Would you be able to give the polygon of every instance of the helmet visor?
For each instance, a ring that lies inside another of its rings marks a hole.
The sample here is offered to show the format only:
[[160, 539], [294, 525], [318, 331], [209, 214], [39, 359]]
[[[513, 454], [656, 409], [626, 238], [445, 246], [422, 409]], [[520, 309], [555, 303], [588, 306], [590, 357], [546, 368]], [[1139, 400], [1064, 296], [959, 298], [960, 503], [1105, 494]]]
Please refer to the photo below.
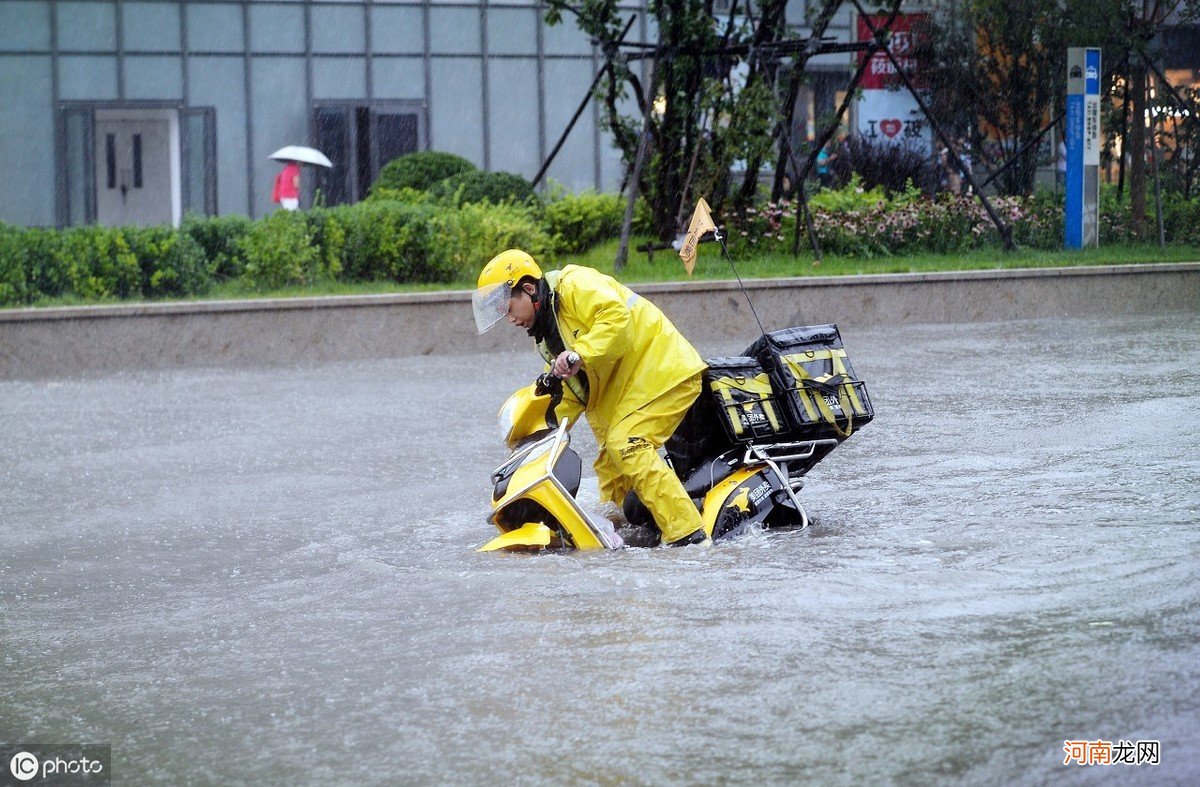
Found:
[[474, 317], [479, 334], [485, 333], [508, 313], [512, 292], [507, 282], [501, 282], [476, 289], [472, 297], [472, 302]]

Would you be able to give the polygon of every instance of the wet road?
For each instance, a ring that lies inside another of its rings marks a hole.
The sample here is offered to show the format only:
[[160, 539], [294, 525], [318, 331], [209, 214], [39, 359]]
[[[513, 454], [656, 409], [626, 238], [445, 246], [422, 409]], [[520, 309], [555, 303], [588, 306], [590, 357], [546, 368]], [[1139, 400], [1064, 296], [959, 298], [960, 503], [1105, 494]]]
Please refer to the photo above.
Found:
[[[1200, 317], [1173, 317], [894, 328], [844, 334], [852, 360], [870, 387], [879, 417], [811, 473], [804, 495], [816, 523], [809, 531], [756, 534], [714, 547], [532, 557], [473, 553], [487, 537], [488, 474], [503, 458], [492, 415], [504, 397], [536, 371], [532, 356], [409, 359], [266, 371], [200, 370], [0, 386], [0, 741], [111, 742], [116, 783], [685, 784], [901, 783], [1194, 784], [1200, 776]], [[1159, 740], [1161, 765], [1064, 766], [1064, 740]], [[586, 432], [575, 441], [587, 460], [595, 448]], [[700, 348], [710, 356], [741, 350], [737, 345]]]

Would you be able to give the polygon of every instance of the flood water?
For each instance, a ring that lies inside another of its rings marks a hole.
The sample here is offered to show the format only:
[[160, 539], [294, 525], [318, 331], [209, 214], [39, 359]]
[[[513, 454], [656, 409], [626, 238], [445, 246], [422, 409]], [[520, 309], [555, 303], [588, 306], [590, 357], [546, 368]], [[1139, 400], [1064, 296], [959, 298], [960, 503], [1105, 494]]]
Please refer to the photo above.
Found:
[[[0, 742], [110, 742], [114, 783], [677, 784], [913, 783], [1196, 784], [1200, 769], [1200, 316], [925, 326], [843, 332], [850, 356], [870, 389], [878, 417], [813, 471], [802, 495], [815, 522], [808, 531], [757, 533], [712, 547], [532, 556], [475, 553], [490, 536], [488, 473], [505, 458], [492, 417], [503, 398], [537, 372], [533, 354], [415, 358], [279, 370], [195, 370], [49, 382], [0, 382]], [[1063, 765], [1065, 740], [1160, 741], [1160, 765]], [[740, 351], [752, 336], [728, 346], [700, 347], [709, 356]], [[589, 462], [595, 445], [582, 428], [575, 445]], [[581, 496], [596, 503], [594, 480]]]

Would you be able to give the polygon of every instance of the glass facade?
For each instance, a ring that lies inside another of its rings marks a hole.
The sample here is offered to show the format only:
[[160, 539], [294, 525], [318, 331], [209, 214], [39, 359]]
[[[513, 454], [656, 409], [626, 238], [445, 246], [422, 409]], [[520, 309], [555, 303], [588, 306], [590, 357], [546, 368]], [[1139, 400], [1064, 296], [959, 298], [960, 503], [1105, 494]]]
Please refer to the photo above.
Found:
[[[536, 0], [5, 0], [0, 3], [0, 183], [0, 221], [47, 226], [99, 221], [92, 164], [95, 157], [81, 128], [93, 122], [95, 113], [167, 112], [183, 132], [183, 150], [171, 156], [173, 198], [187, 210], [260, 216], [271, 211], [270, 188], [279, 165], [267, 156], [287, 144], [316, 144], [318, 109], [349, 122], [341, 150], [324, 151], [342, 164], [337, 178], [350, 198], [361, 191], [387, 157], [406, 145], [458, 153], [484, 168], [533, 176], [559, 137], [602, 61], [569, 16], [556, 27], [545, 26]], [[580, 119], [547, 173], [571, 190], [618, 188], [623, 166], [593, 107]], [[645, 41], [652, 27], [643, 14], [631, 37]], [[805, 2], [794, 0], [788, 16], [802, 18]], [[631, 0], [623, 14], [645, 9], [646, 0]], [[308, 200], [317, 178], [304, 178]]]

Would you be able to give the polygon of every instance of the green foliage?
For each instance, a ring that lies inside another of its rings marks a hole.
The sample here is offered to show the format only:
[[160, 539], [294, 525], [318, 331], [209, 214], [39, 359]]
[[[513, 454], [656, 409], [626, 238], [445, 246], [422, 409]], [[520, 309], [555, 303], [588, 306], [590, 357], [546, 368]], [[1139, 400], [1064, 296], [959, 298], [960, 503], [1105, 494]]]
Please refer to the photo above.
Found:
[[248, 232], [239, 241], [240, 250], [246, 262], [242, 278], [251, 288], [264, 289], [309, 284], [317, 280], [321, 273], [319, 250], [312, 243], [313, 235], [303, 214], [286, 211], [278, 211], [253, 224]]
[[0, 222], [0, 306], [20, 305], [28, 302], [31, 296], [31, 291], [28, 273], [30, 267], [28, 259], [30, 250], [24, 240], [24, 230]]
[[499, 205], [508, 202], [535, 205], [538, 200], [531, 183], [521, 176], [505, 172], [487, 172], [476, 170], [451, 176], [441, 181], [430, 189], [432, 195], [455, 206], [485, 202]]
[[345, 280], [388, 280], [400, 282], [432, 281], [441, 282], [449, 280], [447, 268], [438, 252], [440, 241], [435, 232], [434, 222], [439, 210], [433, 205], [376, 201], [330, 209], [330, 219], [339, 223], [345, 236], [340, 259], [342, 275]]
[[435, 198], [426, 191], [409, 187], [397, 188], [380, 187], [377, 183], [371, 190], [366, 201], [382, 201], [411, 203], [409, 204], [436, 202]]
[[545, 229], [552, 238], [555, 251], [562, 253], [576, 253], [586, 250], [601, 241], [619, 236], [626, 207], [626, 199], [617, 194], [586, 191], [579, 194], [567, 195], [546, 204], [543, 219]]
[[457, 174], [476, 170], [476, 166], [463, 157], [448, 153], [436, 151], [422, 151], [408, 154], [388, 162], [381, 170], [378, 177], [372, 187], [372, 191], [378, 189], [399, 190], [404, 189], [427, 190], [440, 181]]
[[1164, 196], [1163, 204], [1164, 224], [1167, 237], [1172, 243], [1189, 244], [1200, 244], [1200, 196], [1187, 199], [1181, 194], [1176, 193]]
[[70, 291], [86, 300], [107, 300], [133, 297], [140, 293], [141, 271], [136, 255], [132, 253], [121, 229], [96, 226], [71, 228], [63, 233], [62, 242], [57, 251], [59, 262], [65, 268]]
[[[279, 211], [257, 222], [238, 216], [214, 218], [189, 217], [179, 231], [166, 227], [82, 227], [60, 230], [15, 227], [0, 223], [0, 306], [19, 306], [55, 298], [87, 302], [199, 295], [224, 278], [223, 295], [299, 287], [353, 287], [372, 282], [447, 284], [472, 282], [485, 261], [504, 248], [524, 248], [550, 267], [559, 255], [602, 252], [618, 238], [626, 205], [624, 196], [589, 191], [572, 195], [557, 190], [544, 209], [538, 202], [467, 202], [458, 207], [437, 203], [422, 195], [413, 202], [376, 199], [358, 204], [293, 213]], [[998, 233], [978, 199], [945, 195], [927, 199], [912, 184], [888, 197], [881, 186], [865, 190], [857, 178], [842, 188], [821, 190], [810, 199], [813, 224], [824, 254], [857, 260], [929, 253], [965, 255], [999, 249]], [[790, 259], [797, 214], [795, 201], [762, 201], [737, 216], [718, 216], [718, 223], [728, 229], [730, 251], [741, 261], [740, 254]], [[1062, 193], [1044, 190], [1032, 196], [992, 198], [993, 209], [1012, 227], [1014, 240], [1024, 249], [1061, 250], [1063, 234]], [[1200, 244], [1200, 200], [1169, 193], [1164, 196], [1164, 224], [1169, 244]], [[1129, 206], [1117, 199], [1115, 187], [1101, 188], [1101, 245], [1130, 242]], [[645, 236], [651, 212], [640, 199], [636, 204], [634, 230]], [[1143, 241], [1157, 241], [1157, 223], [1145, 222]]]
[[[998, 231], [982, 204], [976, 198], [941, 195], [935, 199], [922, 196], [911, 186], [893, 199], [885, 199], [881, 186], [865, 191], [854, 182], [842, 189], [821, 191], [810, 202], [813, 227], [823, 252], [865, 258], [922, 252], [944, 254], [959, 253], [999, 245]], [[992, 208], [1013, 230], [1014, 240], [1021, 246], [1045, 249], [1061, 248], [1063, 237], [1062, 194], [1042, 192], [1032, 197], [992, 197]], [[770, 202], [750, 210], [731, 227], [733, 241], [770, 251], [787, 252], [791, 247], [795, 232], [796, 202]]]
[[173, 296], [179, 297], [202, 294], [210, 287], [212, 280], [203, 248], [190, 234], [167, 227], [153, 227], [141, 228], [127, 227], [122, 229], [131, 254], [135, 257], [140, 271], [139, 294], [150, 297]]
[[183, 220], [181, 230], [199, 244], [207, 261], [210, 274], [218, 281], [236, 278], [242, 274], [245, 264], [240, 245], [241, 238], [249, 231], [253, 221], [246, 216], [238, 214], [210, 217], [188, 214]]
[[872, 208], [886, 200], [883, 187], [878, 185], [870, 189], [863, 188], [861, 177], [855, 172], [843, 187], [835, 189], [821, 189], [809, 197], [810, 208], [816, 210], [825, 210], [833, 212], [864, 210]]
[[484, 203], [469, 203], [454, 211], [435, 211], [433, 224], [437, 239], [437, 252], [450, 275], [461, 281], [473, 281], [485, 262], [500, 251], [510, 248], [522, 248], [541, 261], [553, 248], [552, 239], [540, 225], [531, 206], [510, 203], [495, 205]]
[[343, 273], [346, 238], [346, 228], [340, 218], [341, 209], [316, 208], [308, 211], [304, 214], [312, 239], [312, 243], [318, 250], [318, 266], [331, 278], [337, 278]]

